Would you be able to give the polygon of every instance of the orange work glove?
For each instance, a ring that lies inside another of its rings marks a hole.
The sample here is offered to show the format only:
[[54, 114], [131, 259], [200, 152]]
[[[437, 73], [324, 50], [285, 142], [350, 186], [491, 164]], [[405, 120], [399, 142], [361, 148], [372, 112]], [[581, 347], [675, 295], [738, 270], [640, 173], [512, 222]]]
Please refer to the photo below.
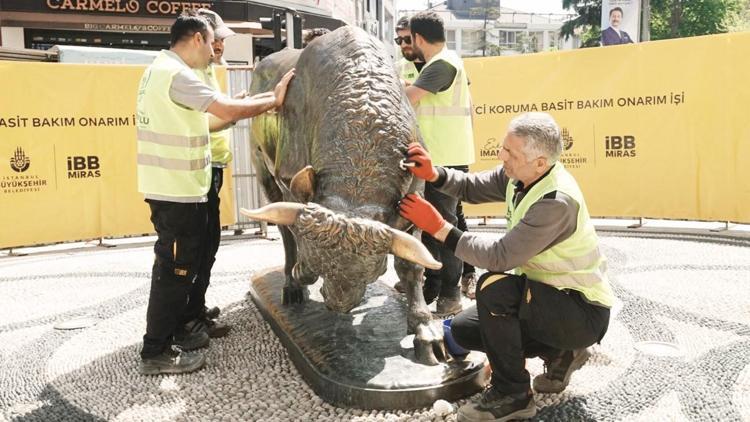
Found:
[[411, 143], [408, 148], [407, 153], [407, 158], [406, 162], [410, 162], [415, 163], [415, 166], [409, 167], [409, 171], [418, 178], [429, 181], [433, 181], [439, 176], [432, 164], [432, 162], [428, 152], [418, 143]]
[[415, 224], [420, 229], [434, 236], [446, 223], [444, 219], [436, 209], [428, 202], [423, 198], [413, 193], [407, 195], [400, 201], [399, 208], [399, 212], [401, 216]]

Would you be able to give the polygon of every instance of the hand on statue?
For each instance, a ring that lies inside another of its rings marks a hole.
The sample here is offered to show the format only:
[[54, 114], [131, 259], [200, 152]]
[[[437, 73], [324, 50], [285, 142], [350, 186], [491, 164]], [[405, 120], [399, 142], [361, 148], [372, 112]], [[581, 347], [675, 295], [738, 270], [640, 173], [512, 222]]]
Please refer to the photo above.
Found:
[[428, 202], [423, 198], [416, 194], [412, 193], [405, 196], [399, 203], [399, 212], [401, 216], [415, 224], [420, 229], [434, 236], [439, 231], [445, 226], [446, 222], [437, 210]]
[[295, 69], [293, 68], [285, 74], [277, 84], [274, 90], [275, 100], [275, 107], [278, 108], [283, 104], [289, 83], [295, 75]]
[[436, 170], [433, 166], [429, 154], [420, 144], [415, 142], [410, 144], [407, 151], [407, 158], [406, 162], [410, 162], [416, 164], [412, 167], [409, 167], [409, 171], [414, 175], [419, 178], [433, 183], [438, 178], [438, 174]]

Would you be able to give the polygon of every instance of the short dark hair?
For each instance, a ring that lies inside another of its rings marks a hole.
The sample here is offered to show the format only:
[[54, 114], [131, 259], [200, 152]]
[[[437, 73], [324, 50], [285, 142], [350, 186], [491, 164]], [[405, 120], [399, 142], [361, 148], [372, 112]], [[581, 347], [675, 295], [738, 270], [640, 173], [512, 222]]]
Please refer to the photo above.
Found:
[[195, 33], [199, 33], [203, 36], [204, 40], [208, 40], [208, 29], [213, 26], [205, 17], [198, 15], [194, 10], [188, 10], [180, 14], [170, 28], [170, 46], [173, 47], [178, 43], [185, 38], [192, 37]]
[[328, 28], [314, 28], [306, 31], [303, 37], [303, 47], [304, 47], [316, 38], [331, 32]]
[[614, 11], [619, 11], [622, 16], [624, 16], [624, 12], [623, 12], [622, 8], [618, 7], [613, 7], [615, 8], [610, 9], [609, 14], [610, 18]]
[[424, 38], [428, 42], [432, 44], [434, 43], [445, 42], [445, 37], [444, 24], [442, 19], [438, 14], [433, 11], [422, 11], [413, 16], [410, 20], [410, 28], [412, 35], [418, 34]]
[[396, 31], [408, 29], [410, 28], [410, 24], [409, 19], [407, 16], [402, 16], [397, 22], [395, 28]]

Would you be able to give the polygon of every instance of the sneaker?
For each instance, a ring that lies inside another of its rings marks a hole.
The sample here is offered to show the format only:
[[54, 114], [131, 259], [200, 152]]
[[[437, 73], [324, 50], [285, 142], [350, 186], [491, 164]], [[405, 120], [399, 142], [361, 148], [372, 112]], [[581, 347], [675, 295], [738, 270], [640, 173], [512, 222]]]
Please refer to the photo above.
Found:
[[186, 351], [207, 347], [210, 341], [207, 324], [200, 320], [192, 320], [179, 329], [173, 338], [173, 344]]
[[461, 291], [467, 298], [471, 299], [475, 299], [475, 294], [477, 282], [477, 278], [476, 273], [472, 272], [473, 273], [463, 274], [461, 281]]
[[534, 390], [541, 393], [560, 393], [567, 387], [572, 373], [583, 366], [590, 356], [590, 352], [585, 348], [572, 351], [564, 351], [554, 358], [542, 358], [545, 362], [545, 372], [535, 377], [533, 381]]
[[490, 386], [482, 394], [480, 398], [461, 407], [458, 411], [458, 421], [479, 421], [486, 422], [491, 421], [498, 422], [502, 422], [519, 419], [525, 419], [533, 417], [536, 413], [536, 408], [533, 396], [530, 391], [516, 394], [505, 394], [498, 391], [494, 387]]
[[216, 319], [220, 316], [221, 311], [219, 307], [214, 307], [210, 308], [204, 307], [204, 315], [206, 319]]
[[156, 356], [147, 358], [142, 358], [139, 367], [140, 373], [144, 375], [173, 374], [188, 373], [199, 369], [203, 367], [206, 361], [205, 355], [201, 353], [188, 354], [174, 350], [170, 347], [160, 354]]
[[437, 301], [436, 310], [434, 313], [435, 316], [440, 317], [445, 317], [449, 316], [454, 315], [462, 311], [462, 306], [460, 298], [453, 298], [439, 297]]
[[228, 334], [232, 327], [230, 324], [225, 323], [208, 319], [203, 321], [207, 328], [207, 333], [210, 338], [218, 338], [226, 336]]

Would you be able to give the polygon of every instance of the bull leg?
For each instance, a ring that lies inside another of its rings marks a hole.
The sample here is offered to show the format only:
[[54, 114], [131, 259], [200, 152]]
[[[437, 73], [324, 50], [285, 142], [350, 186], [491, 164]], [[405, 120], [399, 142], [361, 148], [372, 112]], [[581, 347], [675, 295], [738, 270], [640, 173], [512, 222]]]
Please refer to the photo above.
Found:
[[436, 365], [447, 359], [443, 338], [442, 327], [434, 321], [424, 299], [422, 289], [422, 283], [424, 268], [408, 261], [395, 257], [395, 269], [400, 280], [405, 285], [408, 304], [407, 327], [409, 334], [414, 334], [414, 347], [416, 360], [420, 363], [427, 365]]
[[[282, 302], [284, 305], [296, 303], [303, 303], [305, 299], [305, 288], [293, 277], [293, 269], [297, 263], [297, 246], [294, 236], [287, 226], [277, 226], [281, 235], [285, 253], [285, 264], [284, 268], [285, 282], [282, 293]], [[265, 163], [261, 158], [264, 153], [258, 149], [254, 155], [254, 162], [261, 185], [265, 192], [266, 196], [270, 202], [278, 202], [283, 201], [283, 195], [272, 176]]]

